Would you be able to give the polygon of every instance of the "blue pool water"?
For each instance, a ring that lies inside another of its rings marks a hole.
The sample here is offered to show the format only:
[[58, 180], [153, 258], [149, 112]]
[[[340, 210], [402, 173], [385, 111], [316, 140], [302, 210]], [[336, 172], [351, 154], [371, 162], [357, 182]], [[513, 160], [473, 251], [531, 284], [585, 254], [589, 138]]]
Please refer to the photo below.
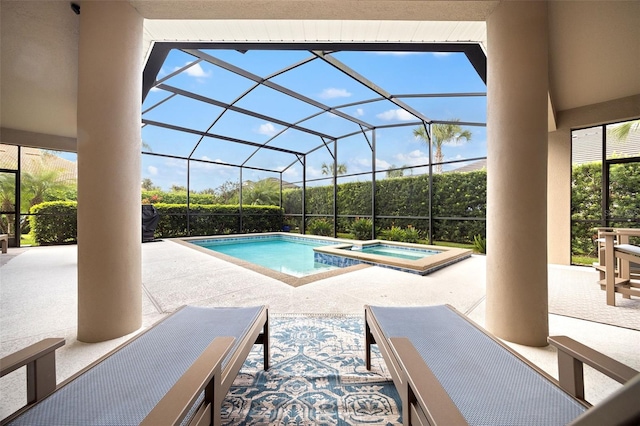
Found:
[[268, 268], [273, 270], [297, 277], [301, 277], [321, 272], [337, 269], [339, 267], [315, 262], [313, 248], [330, 245], [328, 241], [314, 241], [310, 239], [292, 238], [274, 236], [260, 238], [226, 239], [195, 241], [191, 241], [193, 244]]
[[409, 249], [401, 247], [395, 247], [383, 245], [373, 245], [371, 246], [365, 246], [360, 250], [364, 253], [375, 254], [398, 258], [412, 260], [416, 260], [438, 253], [440, 252], [429, 250]]

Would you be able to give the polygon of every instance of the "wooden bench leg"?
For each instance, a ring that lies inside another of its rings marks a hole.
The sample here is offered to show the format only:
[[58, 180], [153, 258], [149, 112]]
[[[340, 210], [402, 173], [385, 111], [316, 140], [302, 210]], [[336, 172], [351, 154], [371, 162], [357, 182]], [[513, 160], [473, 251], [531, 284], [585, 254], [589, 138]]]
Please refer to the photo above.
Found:
[[605, 235], [605, 245], [606, 267], [605, 271], [606, 287], [606, 301], [607, 305], [615, 306], [615, 277], [616, 279], [615, 267], [616, 263], [614, 251], [614, 239], [612, 235]]

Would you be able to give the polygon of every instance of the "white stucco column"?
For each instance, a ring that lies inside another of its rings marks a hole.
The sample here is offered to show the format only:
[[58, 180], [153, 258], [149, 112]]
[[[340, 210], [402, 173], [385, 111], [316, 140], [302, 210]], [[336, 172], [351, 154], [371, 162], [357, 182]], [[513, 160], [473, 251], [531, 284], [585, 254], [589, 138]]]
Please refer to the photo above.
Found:
[[510, 1], [501, 3], [487, 19], [488, 67], [488, 125], [487, 264], [487, 290], [486, 327], [499, 337], [517, 343], [533, 346], [545, 346], [548, 333], [547, 266], [547, 139], [548, 49], [547, 4], [542, 1]]
[[141, 327], [142, 314], [141, 265], [141, 209], [140, 190], [141, 134], [140, 127], [141, 107], [143, 19], [127, 2], [109, 1], [81, 2], [78, 64], [79, 68], [78, 89], [78, 341], [97, 342], [123, 336]]

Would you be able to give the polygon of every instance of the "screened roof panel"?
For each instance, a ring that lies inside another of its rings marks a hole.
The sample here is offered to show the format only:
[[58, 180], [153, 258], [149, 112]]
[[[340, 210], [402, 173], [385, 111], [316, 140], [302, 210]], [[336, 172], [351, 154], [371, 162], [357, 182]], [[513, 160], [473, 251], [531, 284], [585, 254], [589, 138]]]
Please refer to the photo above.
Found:
[[336, 138], [348, 134], [361, 131], [361, 127], [357, 124], [340, 117], [332, 112], [326, 112], [298, 124], [302, 127], [326, 134], [331, 137]]
[[372, 92], [364, 86], [321, 59], [320, 58], [277, 76], [270, 80], [273, 82], [295, 91], [309, 98], [328, 106], [332, 106], [365, 100], [372, 97]]
[[247, 158], [255, 152], [256, 147], [209, 137], [204, 137], [194, 152], [192, 158], [201, 160], [212, 161], [229, 164], [240, 165], [244, 163]]
[[174, 94], [154, 87], [149, 92], [144, 101], [142, 105], [142, 111], [146, 111], [146, 110], [163, 101]]
[[285, 132], [279, 135], [268, 142], [269, 146], [282, 148], [296, 152], [305, 153], [311, 150], [322, 143], [322, 140], [319, 136], [300, 131], [293, 129], [287, 129]]
[[311, 57], [312, 55], [308, 51], [284, 50], [249, 50], [244, 53], [234, 50], [202, 50], [206, 53], [261, 77], [266, 78], [292, 65]]
[[[143, 119], [204, 131], [213, 125], [209, 132], [222, 138], [203, 138], [192, 158], [271, 170], [282, 170], [296, 161], [296, 155], [282, 151], [307, 152], [307, 179], [323, 178], [322, 163], [333, 164], [333, 159], [323, 144], [323, 138], [331, 148], [333, 139], [338, 139], [338, 163], [346, 165], [348, 174], [371, 171], [371, 150], [363, 133], [372, 140], [371, 126], [376, 127], [376, 169], [407, 165], [428, 164], [428, 147], [413, 137], [412, 131], [421, 121], [458, 119], [463, 122], [486, 122], [486, 97], [398, 97], [393, 95], [413, 95], [486, 92], [486, 86], [463, 53], [366, 52], [342, 51], [331, 53], [285, 50], [209, 50], [171, 50], [157, 78], [169, 75], [187, 64], [197, 63], [163, 82], [146, 96], [143, 110], [164, 99], [173, 91], [179, 94], [144, 114]], [[201, 136], [145, 126], [142, 139], [156, 153], [188, 157]], [[459, 146], [443, 147], [446, 160], [486, 155], [486, 130], [474, 126], [472, 142]], [[323, 112], [324, 108], [334, 108], [334, 112]], [[279, 150], [260, 148], [265, 145]]]
[[248, 157], [244, 165], [257, 168], [272, 170], [283, 170], [297, 158], [294, 154], [263, 149], [256, 149], [254, 155]]
[[402, 98], [401, 100], [408, 105], [422, 112], [431, 119], [437, 121], [449, 121], [453, 119], [458, 119], [465, 122], [486, 123], [487, 118], [486, 113], [486, 96], [472, 96], [468, 97], [428, 97]]
[[163, 154], [183, 157], [187, 157], [195, 146], [200, 138], [200, 136], [195, 134], [187, 133], [150, 125], [146, 125], [141, 130], [143, 145], [142, 152], [151, 152], [155, 154]]
[[[403, 124], [409, 122], [419, 122], [420, 119], [400, 106], [388, 100], [380, 100], [382, 101], [371, 102], [351, 107], [345, 108], [345, 110], [351, 110], [355, 109], [357, 117], [368, 122], [375, 126], [382, 126], [394, 124]], [[430, 118], [427, 114], [427, 118]]]
[[[254, 82], [227, 70], [211, 64], [203, 60], [186, 70], [170, 78], [162, 83], [172, 86], [229, 104], [233, 102], [240, 96], [248, 90], [255, 86]], [[184, 65], [178, 63], [173, 66], [175, 70]]]
[[278, 91], [261, 85], [253, 90], [237, 102], [237, 106], [285, 121], [292, 124], [304, 118], [314, 114], [323, 112], [319, 108]]
[[467, 92], [486, 91], [486, 86], [482, 81], [464, 53], [428, 52], [363, 52], [343, 51], [336, 52], [333, 56], [357, 72], [366, 76], [369, 80], [378, 85], [391, 94], [458, 92]]
[[148, 120], [157, 121], [201, 131], [206, 131], [214, 122], [225, 109], [182, 96], [177, 95], [142, 115], [143, 120]]
[[245, 141], [263, 143], [278, 133], [286, 129], [284, 126], [269, 121], [233, 111], [227, 110], [218, 121], [211, 131], [214, 134], [226, 136]]

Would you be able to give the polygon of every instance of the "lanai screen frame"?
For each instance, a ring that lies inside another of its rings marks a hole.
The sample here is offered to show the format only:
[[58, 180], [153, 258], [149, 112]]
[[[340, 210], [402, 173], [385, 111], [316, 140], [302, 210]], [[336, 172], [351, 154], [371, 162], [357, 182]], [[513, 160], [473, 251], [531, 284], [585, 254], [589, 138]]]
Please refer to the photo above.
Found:
[[[192, 150], [188, 157], [175, 156], [142, 151], [143, 154], [186, 160], [188, 169], [191, 161], [225, 165], [239, 168], [240, 183], [239, 198], [239, 229], [242, 233], [242, 168], [280, 174], [280, 207], [282, 207], [282, 174], [299, 161], [303, 168], [302, 191], [302, 214], [293, 216], [301, 216], [301, 233], [306, 234], [306, 156], [319, 149], [326, 148], [333, 158], [333, 237], [337, 236], [338, 213], [337, 198], [337, 155], [329, 149], [328, 144], [333, 143], [336, 151], [339, 140], [357, 134], [364, 136], [372, 152], [372, 171], [359, 174], [371, 174], [372, 191], [371, 200], [372, 238], [376, 238], [376, 217], [383, 217], [376, 215], [376, 129], [406, 126], [424, 126], [429, 140], [429, 179], [429, 222], [428, 241], [433, 243], [433, 219], [432, 203], [433, 195], [433, 158], [431, 136], [431, 125], [436, 124], [450, 124], [485, 127], [487, 123], [433, 120], [403, 102], [401, 98], [418, 97], [461, 97], [486, 96], [486, 92], [461, 93], [413, 94], [392, 95], [336, 59], [325, 55], [341, 51], [463, 53], [486, 86], [486, 55], [479, 43], [269, 43], [253, 42], [249, 43], [227, 42], [155, 42], [144, 66], [142, 98], [143, 104], [150, 90], [155, 87], [229, 110], [233, 110], [298, 130], [309, 131], [298, 127], [296, 123], [289, 123], [254, 112], [238, 108], [188, 91], [163, 84], [164, 81], [201, 61], [205, 61], [253, 80], [256, 84], [275, 88], [273, 84], [240, 68], [223, 62], [209, 55], [201, 50], [235, 50], [241, 52], [252, 50], [288, 50], [307, 51], [333, 66], [370, 90], [379, 94], [380, 98], [331, 107], [312, 100], [294, 91], [280, 87], [276, 89], [303, 102], [308, 103], [358, 124], [362, 131], [336, 136], [310, 131], [321, 138], [323, 143], [305, 153], [266, 145], [274, 138], [262, 144], [154, 121], [142, 118], [142, 126], [151, 125], [198, 135], [201, 139], [207, 136], [222, 140], [253, 146], [258, 149], [273, 149], [295, 155], [296, 159], [285, 170], [273, 170], [192, 158], [196, 148]], [[418, 118], [420, 121], [375, 126], [338, 110], [347, 106], [353, 106], [385, 99]], [[155, 79], [171, 50], [180, 50], [197, 58], [191, 63], [158, 80]], [[187, 234], [190, 235], [189, 216], [189, 173], [187, 173]], [[171, 96], [146, 109], [143, 113], [169, 100]], [[272, 75], [276, 75], [301, 64], [294, 64]], [[463, 161], [478, 161], [487, 157], [467, 158]], [[233, 102], [234, 103], [250, 92], [250, 90]], [[442, 219], [471, 219], [447, 217]], [[486, 218], [471, 218], [475, 220], [486, 220]], [[439, 164], [454, 163], [458, 161], [450, 161]], [[371, 132], [371, 138], [367, 137], [367, 132]]]

